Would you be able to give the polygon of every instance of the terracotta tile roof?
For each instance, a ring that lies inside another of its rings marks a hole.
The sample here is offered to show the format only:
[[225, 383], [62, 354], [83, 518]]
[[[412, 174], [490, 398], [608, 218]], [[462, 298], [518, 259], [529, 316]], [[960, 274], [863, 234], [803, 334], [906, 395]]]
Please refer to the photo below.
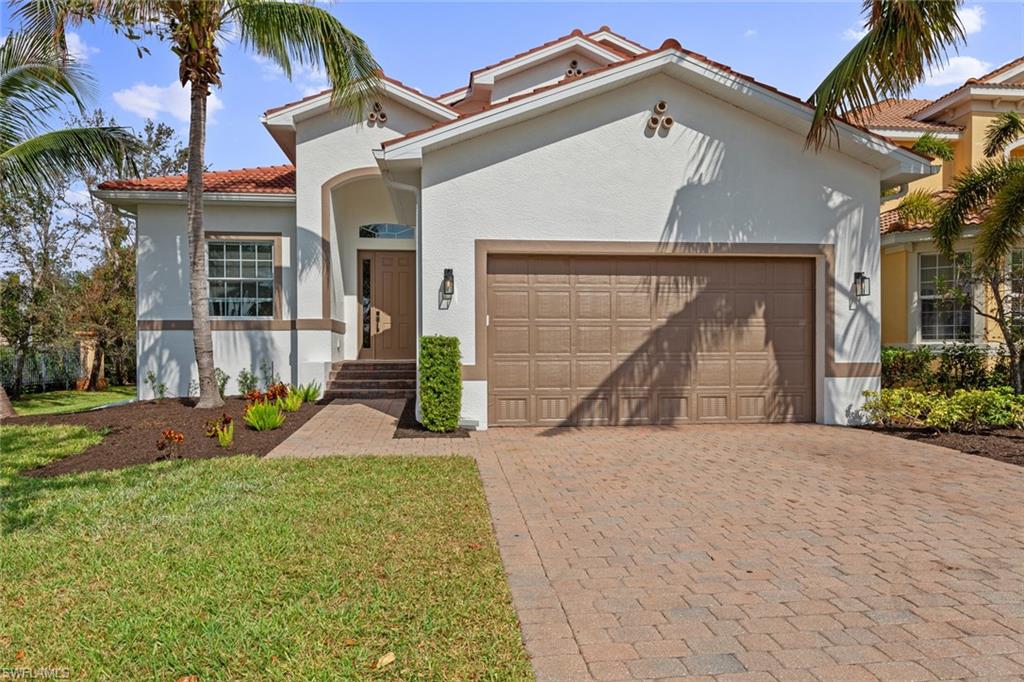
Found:
[[603, 46], [615, 52], [627, 57], [632, 55], [632, 53], [624, 50], [620, 47], [610, 42], [606, 42], [593, 38], [600, 33], [606, 33], [614, 36], [625, 42], [629, 43], [642, 51], [648, 51], [650, 49], [612, 30], [607, 25], [603, 25], [597, 30], [586, 35], [586, 37], [596, 41]]
[[[462, 114], [454, 120], [438, 122], [428, 127], [410, 132], [403, 136], [384, 141], [381, 148], [384, 148], [466, 119], [479, 114], [564, 85], [569, 82], [577, 82], [597, 74], [629, 64], [638, 59], [645, 58], [658, 53], [669, 51], [679, 52], [757, 86], [791, 100], [812, 111], [813, 107], [804, 100], [735, 70], [702, 54], [683, 48], [676, 39], [670, 38], [665, 40], [659, 48], [626, 57], [619, 61], [585, 72], [581, 76], [570, 79], [564, 79], [509, 98], [496, 103], [489, 104], [478, 110]], [[846, 123], [874, 137], [883, 139], [891, 143], [889, 139], [875, 133], [868, 128], [854, 121], [847, 120]], [[911, 150], [905, 150], [926, 160], [930, 163], [932, 159]]]
[[991, 79], [1008, 70], [1024, 62], [1024, 57], [1021, 57], [1005, 64], [992, 71], [977, 78], [972, 78], [967, 80], [959, 86], [926, 104], [913, 113], [917, 113], [931, 105], [950, 97], [966, 87], [972, 85], [983, 84], [987, 87], [1020, 88], [1021, 84], [996, 83], [990, 82]]
[[911, 118], [911, 114], [931, 104], [932, 100], [922, 99], [887, 99], [851, 114], [850, 119], [872, 128], [896, 128], [912, 130], [919, 130], [923, 132], [958, 132], [961, 128], [940, 123], [921, 121]]
[[[407, 85], [402, 82], [383, 73], [379, 73], [378, 77], [382, 80], [390, 83], [414, 94], [429, 100], [447, 109], [452, 108], [440, 102], [437, 99], [426, 94], [417, 89]], [[304, 97], [266, 110], [263, 115], [269, 115], [301, 103], [315, 99], [331, 92], [331, 87]]]
[[[204, 174], [204, 192], [259, 194], [295, 194], [295, 169], [293, 165], [270, 166], [220, 171], [211, 171]], [[137, 179], [109, 180], [98, 185], [98, 190], [185, 192], [187, 179], [185, 175], [177, 175]]]
[[[931, 222], [923, 221], [908, 224], [903, 221], [898, 212], [898, 207], [881, 212], [880, 217], [880, 231], [882, 235], [905, 232], [924, 231], [931, 229]], [[963, 224], [970, 226], [976, 226], [981, 224], [987, 214], [987, 208], [969, 215]], [[934, 195], [935, 200], [941, 200], [949, 197], [951, 193], [949, 190], [943, 190]]]

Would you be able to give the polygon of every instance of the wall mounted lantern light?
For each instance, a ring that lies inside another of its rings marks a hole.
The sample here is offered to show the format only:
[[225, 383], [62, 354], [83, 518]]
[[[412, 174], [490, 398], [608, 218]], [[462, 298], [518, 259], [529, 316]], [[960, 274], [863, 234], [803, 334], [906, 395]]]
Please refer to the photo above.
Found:
[[870, 278], [866, 276], [863, 272], [856, 272], [854, 276], [854, 292], [855, 296], [859, 297], [870, 296]]
[[444, 271], [441, 294], [444, 301], [450, 302], [454, 294], [454, 276], [452, 268], [446, 268]]

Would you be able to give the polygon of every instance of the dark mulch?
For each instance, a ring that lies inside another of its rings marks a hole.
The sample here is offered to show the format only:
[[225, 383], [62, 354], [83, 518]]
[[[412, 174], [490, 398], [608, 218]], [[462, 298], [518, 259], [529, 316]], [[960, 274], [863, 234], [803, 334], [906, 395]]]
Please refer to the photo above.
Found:
[[870, 427], [875, 431], [886, 434], [958, 450], [968, 454], [978, 455], [1018, 466], [1024, 467], [1024, 431], [1013, 429], [991, 429], [976, 433], [951, 433], [937, 432], [931, 429], [915, 428], [888, 428]]
[[428, 430], [415, 420], [415, 400], [408, 400], [399, 418], [393, 438], [397, 439], [412, 438], [469, 438], [469, 432], [465, 429], [459, 428], [451, 432], [433, 432]]
[[[194, 401], [187, 399], [169, 399], [143, 402], [72, 414], [26, 416], [5, 420], [5, 424], [79, 425], [107, 433], [102, 441], [77, 455], [53, 462], [45, 466], [25, 473], [30, 476], [45, 477], [99, 470], [110, 470], [174, 458], [189, 459], [205, 459], [243, 454], [261, 456], [266, 454], [299, 428], [323, 407], [318, 404], [304, 404], [298, 412], [288, 414], [282, 427], [272, 431], [257, 432], [247, 427], [242, 419], [245, 403], [242, 398], [227, 398], [223, 409], [193, 409]], [[216, 438], [207, 438], [204, 433], [207, 421], [220, 417], [225, 412], [235, 420], [234, 444], [226, 450], [219, 447]], [[156, 445], [166, 427], [184, 433], [184, 443], [171, 452], [158, 450]]]

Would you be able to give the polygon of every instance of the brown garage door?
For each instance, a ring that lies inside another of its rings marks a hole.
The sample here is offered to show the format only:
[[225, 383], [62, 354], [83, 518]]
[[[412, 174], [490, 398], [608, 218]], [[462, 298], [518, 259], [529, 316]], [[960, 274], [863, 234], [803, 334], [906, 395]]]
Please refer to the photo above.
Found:
[[814, 261], [806, 258], [490, 256], [488, 260], [488, 356], [489, 420], [492, 425], [627, 424], [697, 422], [813, 421]]

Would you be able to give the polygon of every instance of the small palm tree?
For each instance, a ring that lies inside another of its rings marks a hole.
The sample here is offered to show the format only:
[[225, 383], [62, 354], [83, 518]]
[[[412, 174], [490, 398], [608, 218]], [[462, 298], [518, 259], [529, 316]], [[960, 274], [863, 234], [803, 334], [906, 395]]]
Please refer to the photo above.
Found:
[[[113, 166], [128, 174], [135, 174], [132, 156], [138, 146], [136, 138], [126, 129], [112, 126], [47, 129], [42, 122], [70, 104], [84, 114], [84, 99], [91, 89], [91, 81], [82, 68], [63, 54], [48, 36], [30, 32], [8, 33], [0, 47], [0, 174], [5, 192], [26, 190], [42, 192], [50, 191], [71, 173], [83, 174], [96, 168]], [[5, 390], [0, 384], [0, 417], [11, 417], [15, 414]]]
[[[1024, 279], [1020, 264], [1012, 264], [1012, 253], [1024, 237], [1024, 160], [1007, 158], [995, 159], [990, 158], [961, 173], [953, 182], [950, 195], [939, 203], [932, 229], [933, 242], [948, 256], [952, 257], [956, 240], [961, 236], [964, 225], [970, 216], [981, 216], [972, 268], [975, 276], [989, 291], [994, 310], [977, 309], [978, 313], [996, 323], [1002, 332], [1010, 362], [1013, 387], [1017, 393], [1024, 392], [1024, 314], [1019, 297]], [[1007, 144], [1018, 136], [1005, 136], [1001, 131], [1006, 122], [1001, 116], [987, 128], [987, 141], [1003, 140], [992, 145], [990, 157], [998, 156]]]
[[272, 60], [290, 78], [293, 63], [324, 69], [332, 88], [332, 103], [337, 106], [360, 107], [379, 85], [379, 68], [363, 40], [351, 32], [326, 10], [310, 4], [271, 0], [63, 0], [23, 0], [17, 12], [29, 25], [58, 25], [56, 39], [61, 40], [63, 24], [99, 19], [108, 21], [118, 32], [133, 40], [149, 34], [167, 42], [178, 59], [180, 84], [190, 87], [190, 120], [187, 179], [187, 229], [190, 257], [190, 287], [194, 346], [199, 375], [199, 408], [219, 407], [223, 404], [216, 382], [208, 304], [209, 292], [203, 222], [203, 177], [208, 97], [212, 87], [221, 85], [221, 43], [217, 38], [235, 34], [243, 47]]
[[986, 133], [984, 153], [986, 157], [994, 157], [1004, 151], [1008, 145], [1024, 136], [1024, 119], [1018, 112], [1003, 112], [986, 128]]
[[807, 100], [816, 109], [806, 143], [820, 150], [835, 135], [835, 120], [876, 103], [887, 97], [904, 98], [922, 81], [930, 68], [945, 62], [948, 50], [957, 48], [964, 40], [964, 31], [956, 12], [963, 0], [863, 0], [866, 33], [826, 77]]
[[928, 132], [917, 139], [912, 147], [912, 151], [932, 158], [936, 158], [946, 161], [952, 161], [954, 157], [954, 149], [952, 144], [948, 140], [940, 139], [932, 133]]

